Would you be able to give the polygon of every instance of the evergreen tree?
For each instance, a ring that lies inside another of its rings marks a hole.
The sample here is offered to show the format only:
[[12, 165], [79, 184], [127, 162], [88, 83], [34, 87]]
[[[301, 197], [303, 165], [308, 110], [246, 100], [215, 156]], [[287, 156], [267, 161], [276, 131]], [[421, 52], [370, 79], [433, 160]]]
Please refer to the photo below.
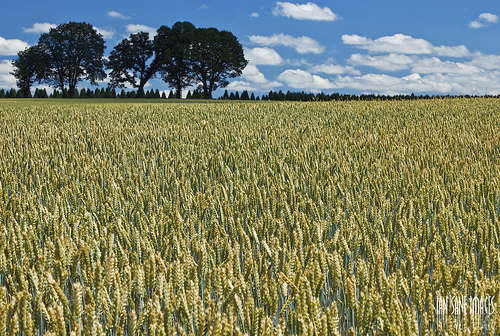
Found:
[[186, 98], [187, 99], [191, 99], [192, 95], [191, 91], [189, 90], [187, 95]]
[[242, 93], [241, 97], [239, 98], [242, 100], [248, 100], [250, 99], [249, 96], [247, 89], [246, 91], [245, 89]]
[[234, 100], [235, 98], [235, 96], [233, 92], [231, 92], [229, 96], [229, 100]]
[[166, 99], [167, 98], [165, 92], [162, 92], [161, 98], [164, 99]]
[[176, 97], [175, 96], [173, 92], [173, 90], [170, 90], [168, 97], [168, 99], [172, 99]]
[[86, 98], [94, 98], [94, 96], [93, 91], [88, 88], [87, 87], [86, 94]]
[[229, 99], [228, 91], [226, 90], [225, 89], [222, 99], [225, 100]]
[[156, 89], [154, 95], [155, 98], [161, 98], [160, 93], [158, 89]]
[[235, 100], [240, 100], [239, 92], [237, 90], [234, 97]]
[[4, 89], [0, 89], [0, 99], [3, 98], [5, 98], [5, 93]]
[[250, 98], [251, 101], [255, 101], [255, 96], [253, 92], [252, 91]]

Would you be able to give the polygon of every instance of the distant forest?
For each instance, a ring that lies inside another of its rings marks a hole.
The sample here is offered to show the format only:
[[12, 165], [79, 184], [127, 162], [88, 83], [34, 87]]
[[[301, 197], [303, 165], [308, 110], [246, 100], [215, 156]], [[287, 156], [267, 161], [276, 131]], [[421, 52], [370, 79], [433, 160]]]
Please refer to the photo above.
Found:
[[[463, 98], [500, 98], [500, 96], [485, 95], [481, 96], [465, 95], [386, 95], [364, 94], [359, 95], [334, 93], [330, 94], [322, 93], [318, 93], [271, 91], [260, 96], [248, 91], [234, 92], [226, 90], [223, 95], [216, 99], [221, 100], [258, 101], [347, 101], [358, 100], [362, 101], [377, 100], [405, 100], [428, 99]], [[97, 88], [93, 90], [86, 88], [74, 91], [72, 98], [82, 98], [86, 99], [93, 98], [138, 98], [135, 91], [116, 90], [115, 88], [108, 87], [106, 88]], [[30, 91], [27, 96], [22, 89], [0, 89], [0, 98], [63, 98], [62, 92], [55, 90], [49, 95], [45, 89], [36, 88], [33, 96]], [[172, 89], [167, 96], [166, 91], [161, 92], [157, 89], [152, 89], [145, 92], [142, 98], [157, 99], [178, 99]], [[185, 99], [205, 99], [202, 90], [197, 89], [193, 91], [189, 90]]]

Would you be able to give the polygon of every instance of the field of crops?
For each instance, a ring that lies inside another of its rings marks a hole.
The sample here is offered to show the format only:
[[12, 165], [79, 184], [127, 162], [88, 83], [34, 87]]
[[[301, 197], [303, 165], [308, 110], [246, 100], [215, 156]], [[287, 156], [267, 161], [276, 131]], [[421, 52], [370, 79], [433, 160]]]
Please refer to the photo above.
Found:
[[[386, 335], [496, 335], [500, 324], [500, 99], [452, 99], [448, 100], [385, 102], [169, 104], [56, 104], [0, 102], [0, 335]], [[494, 296], [495, 311], [477, 315], [436, 314], [436, 298], [448, 296]]]

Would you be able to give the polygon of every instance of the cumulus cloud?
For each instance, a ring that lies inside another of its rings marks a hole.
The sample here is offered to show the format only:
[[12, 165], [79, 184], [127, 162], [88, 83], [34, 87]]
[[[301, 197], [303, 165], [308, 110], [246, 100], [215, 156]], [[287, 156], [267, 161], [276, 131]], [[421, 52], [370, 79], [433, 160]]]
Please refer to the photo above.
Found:
[[360, 72], [353, 67], [351, 66], [346, 66], [335, 64], [331, 63], [333, 62], [329, 62], [327, 63], [318, 65], [310, 67], [310, 72], [313, 73], [320, 73], [328, 75], [353, 74], [360, 74]]
[[326, 89], [330, 89], [335, 88], [335, 85], [327, 79], [317, 75], [314, 75], [306, 71], [298, 69], [289, 69], [284, 71], [278, 76], [278, 80], [282, 81], [292, 88], [299, 89], [315, 91]]
[[298, 53], [303, 54], [310, 53], [317, 54], [321, 54], [325, 48], [315, 40], [311, 38], [306, 36], [296, 37], [290, 35], [284, 34], [275, 34], [271, 36], [267, 36], [253, 35], [249, 37], [250, 41], [254, 43], [266, 46], [285, 46], [294, 48]]
[[269, 81], [259, 69], [253, 64], [248, 64], [242, 72], [242, 76], [243, 80], [239, 80], [231, 82], [227, 87], [229, 90], [240, 91], [248, 90], [249, 91], [259, 91], [268, 90], [283, 85], [279, 82], [275, 81]]
[[466, 57], [470, 55], [470, 53], [466, 47], [462, 45], [458, 46], [435, 46], [426, 40], [402, 34], [397, 34], [390, 36], [384, 36], [374, 40], [369, 38], [357, 35], [350, 35], [346, 34], [341, 36], [344, 44], [351, 45], [357, 48], [367, 50], [371, 52], [378, 53], [418, 54], [434, 54], [439, 56], [458, 57]]
[[408, 56], [400, 54], [394, 54], [392, 53], [387, 55], [375, 56], [356, 54], [351, 55], [348, 61], [351, 64], [359, 66], [367, 66], [376, 68], [381, 70], [390, 71], [398, 71], [408, 69], [410, 64], [413, 63], [413, 59]]
[[500, 70], [500, 55], [485, 55], [480, 53], [476, 53], [478, 54], [475, 54], [471, 61], [466, 64], [468, 64], [476, 66], [485, 69], [489, 70], [493, 70], [495, 69]]
[[476, 20], [472, 21], [469, 23], [469, 27], [475, 29], [479, 28], [484, 27], [490, 24], [494, 24], [499, 22], [499, 18], [497, 15], [490, 13], [481, 13]]
[[130, 25], [126, 25], [126, 28], [127, 32], [132, 33], [145, 32], [149, 33], [151, 40], [156, 34], [156, 29], [152, 27], [146, 25], [136, 24], [128, 24]]
[[4, 60], [0, 62], [0, 88], [5, 88], [3, 89], [11, 88], [15, 88], [16, 86], [16, 80], [14, 76], [10, 74], [14, 69], [11, 63], [12, 62], [8, 60]]
[[275, 7], [273, 10], [273, 15], [278, 16], [283, 16], [294, 19], [299, 20], [329, 21], [334, 21], [338, 19], [338, 15], [333, 12], [330, 8], [326, 7], [322, 8], [315, 4], [316, 3], [309, 2], [305, 4], [295, 4], [288, 2], [277, 2]]
[[283, 63], [283, 60], [279, 54], [275, 50], [271, 48], [264, 47], [262, 48], [258, 48], [248, 49], [244, 49], [245, 57], [251, 63], [257, 65], [279, 65]]
[[250, 17], [253, 18], [257, 18], [261, 15], [258, 14], [260, 13], [254, 12], [250, 14]]
[[2, 37], [0, 37], [0, 56], [12, 56], [17, 55], [18, 52], [25, 49], [25, 48], [29, 47], [29, 44], [24, 41], [17, 39], [6, 39]]
[[119, 12], [115, 11], [112, 10], [107, 13], [108, 16], [115, 18], [126, 20], [126, 19], [130, 19], [130, 16], [127, 16]]
[[96, 31], [103, 36], [104, 39], [110, 39], [114, 36], [115, 32], [111, 30], [108, 30], [100, 28], [95, 27]]
[[401, 77], [390, 76], [385, 74], [367, 74], [360, 76], [340, 76], [334, 81], [337, 87], [354, 89], [382, 94], [409, 93], [413, 92], [418, 93], [461, 94], [475, 94], [479, 95], [488, 94], [498, 94], [500, 85], [500, 72], [496, 71], [483, 74], [480, 76], [468, 74], [452, 74], [434, 73], [426, 75], [422, 75], [415, 73]]
[[27, 28], [23, 28], [23, 31], [26, 33], [33, 33], [37, 34], [46, 33], [52, 28], [54, 28], [58, 25], [50, 23], [48, 23], [44, 22], [46, 23], [34, 23], [31, 27]]
[[443, 61], [437, 57], [431, 57], [429, 58], [423, 58], [416, 60], [412, 66], [412, 70], [413, 72], [422, 74], [439, 73], [455, 74], [470, 75], [478, 74], [484, 71], [478, 67], [473, 65], [459, 62]]

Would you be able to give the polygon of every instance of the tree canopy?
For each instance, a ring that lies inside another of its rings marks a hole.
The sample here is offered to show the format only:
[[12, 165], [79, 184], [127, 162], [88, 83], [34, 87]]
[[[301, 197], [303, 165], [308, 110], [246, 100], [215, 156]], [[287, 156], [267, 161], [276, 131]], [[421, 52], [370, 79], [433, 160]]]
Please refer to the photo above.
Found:
[[42, 79], [62, 91], [64, 96], [72, 97], [78, 82], [82, 80], [88, 80], [91, 84], [95, 84], [100, 80], [106, 79], [106, 74], [103, 69], [103, 55], [105, 47], [103, 37], [88, 23], [69, 22], [50, 29], [48, 33], [42, 34], [37, 45], [46, 53], [47, 65]]
[[215, 28], [199, 28], [192, 34], [191, 46], [188, 50], [188, 57], [192, 73], [198, 82], [200, 82], [204, 92], [204, 99], [211, 99], [214, 89], [226, 87], [229, 83], [228, 78], [234, 78], [242, 74], [242, 71], [248, 63], [244, 56], [243, 48], [236, 38], [231, 32], [225, 31], [220, 31]]
[[163, 80], [171, 87], [175, 89], [175, 98], [181, 99], [182, 95], [182, 90], [194, 84], [195, 78], [192, 72], [189, 61], [189, 49], [192, 42], [193, 34], [196, 30], [195, 26], [189, 22], [176, 22], [171, 28], [164, 26], [160, 27], [155, 38], [155, 47], [162, 63], [160, 69]]
[[109, 57], [106, 67], [112, 71], [109, 75], [111, 79], [110, 84], [113, 87], [124, 87], [124, 83], [129, 83], [132, 87], [137, 88], [137, 97], [144, 97], [144, 87], [149, 80], [154, 77], [160, 64], [155, 54], [155, 50], [153, 42], [149, 38], [149, 34], [145, 32], [140, 32], [135, 34], [131, 34], [128, 38], [123, 39], [119, 44], [115, 46]]
[[39, 45], [35, 45], [24, 50], [18, 53], [18, 58], [12, 62], [14, 69], [13, 74], [17, 81], [17, 84], [24, 97], [31, 96], [30, 90], [35, 81], [41, 82], [46, 75], [47, 67], [49, 61], [47, 55]]
[[144, 97], [144, 86], [158, 73], [169, 86], [174, 89], [176, 98], [181, 98], [183, 90], [189, 87], [196, 86], [197, 99], [203, 90], [203, 98], [211, 99], [214, 91], [227, 86], [230, 79], [240, 75], [248, 62], [244, 57], [242, 46], [231, 32], [219, 30], [215, 28], [197, 28], [189, 22], [175, 22], [172, 28], [163, 25], [159, 28], [153, 41], [146, 32], [131, 34], [115, 46], [111, 52], [108, 61], [104, 61], [105, 44], [102, 35], [88, 23], [71, 22], [59, 25], [40, 36], [38, 44], [18, 53], [17, 59], [13, 61], [14, 69], [13, 73], [23, 96], [28, 96], [32, 85], [36, 82], [49, 84], [63, 97], [82, 96], [77, 89], [78, 81], [87, 80], [93, 85], [107, 77], [104, 67], [110, 70], [110, 88], [124, 87], [126, 83], [137, 89], [136, 97]]

